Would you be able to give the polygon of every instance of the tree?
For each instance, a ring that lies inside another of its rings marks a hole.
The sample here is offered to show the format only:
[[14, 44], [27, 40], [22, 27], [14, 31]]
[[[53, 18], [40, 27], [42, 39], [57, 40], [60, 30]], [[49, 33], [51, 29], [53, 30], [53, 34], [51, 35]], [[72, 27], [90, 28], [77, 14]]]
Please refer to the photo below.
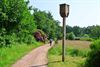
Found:
[[75, 36], [73, 32], [69, 33], [67, 33], [67, 39], [72, 40], [76, 39], [75, 38]]
[[[10, 45], [12, 41], [10, 37], [12, 37], [16, 36], [15, 40], [16, 39], [15, 43], [16, 42], [20, 42], [20, 41], [25, 43], [29, 43], [29, 39], [30, 41], [32, 40], [34, 41], [32, 37], [32, 34], [36, 28], [36, 26], [34, 22], [33, 17], [30, 13], [30, 10], [28, 9], [28, 5], [26, 4], [24, 0], [0, 0], [0, 37], [4, 39], [3, 40], [7, 45], [8, 41]], [[1, 32], [4, 30], [2, 29], [4, 29], [6, 33], [5, 34]], [[11, 35], [15, 34], [14, 35], [14, 36]], [[1, 38], [0, 40], [2, 40]]]
[[78, 26], [74, 26], [73, 28], [73, 32], [75, 35], [75, 36], [79, 37], [81, 33], [80, 27]]
[[[55, 21], [53, 18], [52, 14], [50, 12], [41, 11], [35, 8], [34, 10], [33, 17], [34, 17], [35, 23], [37, 25], [37, 29], [40, 29], [46, 33], [49, 39], [52, 38], [52, 39], [55, 39], [55, 38], [60, 38], [61, 36], [60, 34], [61, 32], [60, 31], [61, 30], [59, 26], [59, 23], [61, 23], [59, 21]], [[60, 33], [59, 32], [60, 32]]]
[[93, 42], [90, 47], [91, 49], [90, 53], [89, 51], [89, 56], [88, 56], [86, 61], [84, 67], [100, 67], [100, 40], [97, 40]]
[[84, 34], [83, 37], [85, 38], [89, 38], [89, 35], [88, 34]]
[[100, 26], [98, 25], [94, 26], [93, 27], [91, 30], [91, 37], [98, 39], [100, 36]]
[[69, 33], [73, 31], [73, 28], [72, 27], [67, 25], [66, 28], [66, 33]]

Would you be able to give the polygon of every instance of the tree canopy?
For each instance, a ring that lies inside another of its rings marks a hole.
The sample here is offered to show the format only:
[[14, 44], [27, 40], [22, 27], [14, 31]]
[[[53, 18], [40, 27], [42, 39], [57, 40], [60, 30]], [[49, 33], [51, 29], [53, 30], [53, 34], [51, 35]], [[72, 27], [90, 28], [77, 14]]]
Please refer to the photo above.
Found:
[[[35, 40], [33, 34], [36, 30], [40, 29], [42, 31], [47, 35], [48, 39], [52, 38], [53, 39], [61, 39], [62, 37], [62, 26], [58, 25], [61, 23], [59, 21], [54, 19], [52, 14], [51, 13], [51, 12], [42, 11], [37, 8], [32, 8], [34, 7], [27, 5], [29, 4], [29, 0], [28, 1], [20, 0], [0, 0], [0, 46], [10, 44], [17, 43], [15, 42], [23, 43], [21, 42], [26, 43], [33, 43]], [[76, 37], [82, 37], [86, 36], [97, 39], [98, 38], [100, 37], [100, 26], [98, 25], [94, 26], [82, 27], [84, 28], [77, 26], [72, 27], [67, 25], [66, 28], [66, 32], [67, 34], [70, 33]], [[33, 10], [33, 14], [31, 14], [30, 10]]]

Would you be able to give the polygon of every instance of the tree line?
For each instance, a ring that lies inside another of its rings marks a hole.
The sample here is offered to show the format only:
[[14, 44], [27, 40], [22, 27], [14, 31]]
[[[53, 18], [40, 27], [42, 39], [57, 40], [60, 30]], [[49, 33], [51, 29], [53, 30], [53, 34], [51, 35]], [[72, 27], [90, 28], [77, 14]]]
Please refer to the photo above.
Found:
[[[61, 38], [60, 34], [62, 33], [58, 31], [62, 30], [61, 29], [59, 25], [59, 21], [54, 20], [52, 14], [49, 12], [42, 11], [36, 8], [31, 8], [33, 7], [28, 5], [29, 3], [29, 1], [19, 0], [0, 0], [0, 47], [5, 46], [13, 45], [17, 43], [26, 43], [28, 44], [35, 43], [35, 38], [33, 37], [33, 33], [39, 29], [45, 33], [48, 37], [49, 38], [53, 38], [51, 39], [57, 38]], [[33, 10], [34, 13], [32, 15], [30, 11]]]
[[[42, 31], [47, 35], [48, 39], [52, 38], [52, 39], [56, 40], [58, 39], [62, 39], [62, 26], [58, 25], [61, 23], [57, 20], [55, 20], [50, 12], [42, 11], [36, 8], [32, 8], [32, 6], [29, 6], [29, 1], [19, 0], [0, 0], [0, 44], [1, 48], [3, 46], [7, 46], [12, 45], [18, 43], [26, 43], [28, 44], [35, 43], [35, 39], [33, 35], [33, 33], [37, 31], [38, 29]], [[67, 38], [66, 36], [67, 40], [69, 38], [73, 39], [75, 36], [75, 38], [80, 37], [88, 37], [95, 38], [95, 39], [100, 37], [100, 30], [99, 32], [100, 26], [98, 25], [94, 26], [90, 26], [81, 28], [82, 27], [76, 26], [72, 27], [67, 25], [66, 28]], [[33, 14], [30, 13], [31, 9], [33, 12]]]
[[[88, 38], [98, 39], [100, 37], [100, 25], [93, 25], [93, 26], [88, 26], [88, 27], [79, 27], [79, 26], [73, 26], [73, 27], [69, 26], [68, 25], [66, 26], [66, 32], [67, 34], [72, 34], [74, 37], [76, 37], [76, 39], [79, 37], [80, 38], [80, 37], [88, 37]], [[67, 35], [68, 36], [68, 35]], [[67, 38], [68, 38], [68, 37]]]

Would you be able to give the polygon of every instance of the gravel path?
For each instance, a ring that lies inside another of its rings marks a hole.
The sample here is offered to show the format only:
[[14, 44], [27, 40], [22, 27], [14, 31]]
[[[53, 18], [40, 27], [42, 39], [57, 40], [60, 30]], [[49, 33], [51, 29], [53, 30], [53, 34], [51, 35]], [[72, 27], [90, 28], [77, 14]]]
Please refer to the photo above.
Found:
[[52, 46], [49, 45], [49, 44], [45, 44], [47, 45], [42, 46], [32, 50], [32, 51], [23, 57], [22, 56], [21, 60], [18, 60], [14, 65], [13, 63], [12, 67], [47, 67], [48, 62], [47, 55], [48, 51]]

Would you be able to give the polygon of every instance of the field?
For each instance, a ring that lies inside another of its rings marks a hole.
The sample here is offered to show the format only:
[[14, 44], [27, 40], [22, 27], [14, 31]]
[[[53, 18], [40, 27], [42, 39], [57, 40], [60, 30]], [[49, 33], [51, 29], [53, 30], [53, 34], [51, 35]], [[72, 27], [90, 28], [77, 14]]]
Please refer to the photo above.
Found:
[[49, 67], [82, 67], [83, 64], [85, 60], [87, 55], [88, 55], [89, 47], [89, 46], [91, 43], [92, 42], [84, 41], [79, 41], [75, 40], [71, 41], [72, 40], [66, 40], [66, 44], [65, 48], [66, 46], [65, 51], [65, 62], [62, 62], [62, 54], [61, 56], [62, 52], [62, 46], [61, 48], [62, 41], [59, 41], [57, 45], [56, 43], [53, 48], [49, 51], [48, 56], [49, 61], [48, 66]]
[[[88, 41], [84, 41], [74, 40], [66, 40], [66, 46], [69, 47], [79, 48], [83, 49], [86, 48], [84, 49], [89, 48], [89, 45], [92, 43]], [[58, 43], [61, 45], [62, 43], [61, 39]]]

